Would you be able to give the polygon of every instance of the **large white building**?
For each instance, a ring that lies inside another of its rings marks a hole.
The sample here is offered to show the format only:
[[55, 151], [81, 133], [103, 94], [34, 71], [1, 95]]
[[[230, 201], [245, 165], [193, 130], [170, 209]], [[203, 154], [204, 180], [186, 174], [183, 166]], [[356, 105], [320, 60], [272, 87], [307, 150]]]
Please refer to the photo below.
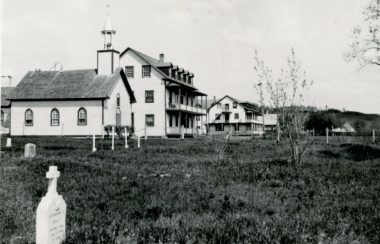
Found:
[[203, 99], [206, 95], [195, 88], [193, 83], [194, 75], [188, 71], [164, 60], [164, 54], [161, 54], [158, 60], [128, 47], [121, 53], [114, 49], [112, 42], [113, 37], [116, 32], [112, 27], [108, 15], [104, 28], [101, 32], [104, 38], [104, 48], [97, 51], [97, 69], [61, 71], [31, 71], [27, 73], [10, 95], [12, 118], [10, 128], [10, 134], [15, 136], [32, 135], [62, 135], [67, 136], [95, 134], [99, 135], [104, 133], [104, 129], [110, 126], [129, 127], [137, 136], [160, 137], [179, 136], [183, 133], [190, 136], [203, 132], [200, 117], [206, 116], [205, 104], [208, 99]]
[[242, 102], [227, 95], [222, 98], [214, 102], [208, 110], [208, 126], [209, 134], [212, 135], [223, 134], [231, 132], [233, 136], [234, 135], [250, 135], [261, 134], [263, 133], [262, 118], [262, 114], [256, 110], [258, 108], [250, 103], [246, 102]]

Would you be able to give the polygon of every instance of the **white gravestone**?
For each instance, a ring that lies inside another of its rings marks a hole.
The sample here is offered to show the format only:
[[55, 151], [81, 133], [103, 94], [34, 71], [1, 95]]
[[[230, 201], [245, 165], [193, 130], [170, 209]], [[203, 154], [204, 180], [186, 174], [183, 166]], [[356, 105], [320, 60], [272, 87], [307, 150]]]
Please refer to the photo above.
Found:
[[93, 134], [93, 143], [92, 152], [96, 152], [97, 148], [96, 150], [95, 138], [95, 134]]
[[62, 196], [57, 193], [57, 180], [61, 173], [57, 170], [57, 166], [50, 166], [46, 176], [49, 180], [48, 191], [46, 195], [42, 199], [39, 204], [37, 209], [36, 220], [36, 244], [59, 244], [63, 242], [65, 238], [66, 230], [66, 204]]
[[127, 137], [129, 136], [129, 132], [128, 134], [126, 127], [125, 129], [125, 134], [124, 132], [125, 142], [125, 149], [128, 149], [128, 142]]
[[140, 136], [138, 136], [137, 139], [138, 139], [137, 142], [137, 147], [140, 148], [140, 139], [141, 141]]
[[115, 128], [116, 127], [112, 126], [112, 146], [111, 150], [114, 150], [114, 140], [115, 132]]
[[181, 140], [184, 140], [185, 134], [185, 130], [183, 125], [181, 128]]
[[11, 138], [7, 138], [6, 145], [6, 147], [11, 147], [12, 146], [11, 143]]
[[25, 146], [24, 156], [27, 158], [34, 158], [36, 155], [36, 148], [35, 144], [29, 143], [28, 142]]

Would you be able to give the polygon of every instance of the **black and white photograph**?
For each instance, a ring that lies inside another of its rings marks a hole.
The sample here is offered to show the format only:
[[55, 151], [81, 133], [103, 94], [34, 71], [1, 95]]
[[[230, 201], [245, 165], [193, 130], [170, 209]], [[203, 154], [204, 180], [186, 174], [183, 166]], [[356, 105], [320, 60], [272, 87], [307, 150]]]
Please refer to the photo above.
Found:
[[102, 243], [129, 244], [274, 243], [359, 244], [380, 243], [380, 0], [50, 0], [1, 0], [0, 5], [0, 71], [1, 75], [0, 160], [0, 244], [53, 244]]

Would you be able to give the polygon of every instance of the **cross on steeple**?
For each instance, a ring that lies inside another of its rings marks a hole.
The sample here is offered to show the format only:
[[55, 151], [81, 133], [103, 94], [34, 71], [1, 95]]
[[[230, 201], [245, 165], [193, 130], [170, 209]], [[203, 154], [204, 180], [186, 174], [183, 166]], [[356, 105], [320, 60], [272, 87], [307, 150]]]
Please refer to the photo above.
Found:
[[47, 195], [51, 195], [50, 196], [54, 195], [58, 195], [57, 190], [57, 180], [60, 175], [60, 173], [57, 168], [57, 166], [49, 166], [49, 170], [46, 174], [46, 178], [49, 179], [48, 188], [48, 190]]

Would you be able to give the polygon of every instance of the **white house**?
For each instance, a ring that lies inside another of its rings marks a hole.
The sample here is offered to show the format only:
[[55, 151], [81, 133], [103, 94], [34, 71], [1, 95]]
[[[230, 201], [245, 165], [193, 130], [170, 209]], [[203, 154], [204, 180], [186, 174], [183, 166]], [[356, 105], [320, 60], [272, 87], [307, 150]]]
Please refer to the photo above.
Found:
[[262, 114], [257, 111], [255, 105], [247, 102], [242, 102], [227, 95], [212, 104], [212, 106], [208, 110], [208, 131], [210, 135], [224, 134], [230, 132], [234, 135], [247, 135], [262, 134], [263, 129], [262, 122]]
[[160, 54], [158, 60], [129, 47], [120, 54], [120, 66], [125, 69], [125, 73], [135, 95], [137, 102], [134, 104], [132, 116], [132, 125], [134, 128], [134, 133], [139, 136], [146, 134], [151, 137], [157, 136], [171, 137], [180, 136], [183, 130], [186, 136], [192, 136], [202, 132], [202, 126], [196, 118], [206, 117], [206, 108], [201, 104], [205, 104], [207, 95], [199, 91], [194, 85], [194, 74], [165, 60], [164, 54]]
[[66, 136], [95, 134], [101, 135], [105, 126], [109, 125], [116, 126], [132, 126], [131, 115], [133, 110], [132, 105], [136, 100], [123, 70], [118, 63], [118, 52], [112, 48], [112, 35], [116, 33], [112, 28], [108, 17], [106, 24], [101, 33], [104, 35], [104, 49], [97, 52], [97, 69], [58, 71], [29, 71], [11, 93], [8, 98], [11, 103], [11, 135], [15, 136], [32, 135], [62, 135]]
[[7, 100], [7, 99], [13, 88], [14, 87], [1, 87], [1, 101], [0, 120], [0, 134], [8, 134], [9, 132], [10, 125], [11, 121], [11, 105], [9, 100]]

